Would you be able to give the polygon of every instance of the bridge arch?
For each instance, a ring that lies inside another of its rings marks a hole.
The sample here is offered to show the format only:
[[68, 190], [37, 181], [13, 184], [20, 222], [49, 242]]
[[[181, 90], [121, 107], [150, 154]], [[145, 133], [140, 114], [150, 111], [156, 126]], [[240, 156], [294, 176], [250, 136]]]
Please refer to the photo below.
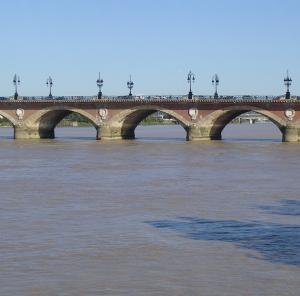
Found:
[[281, 132], [284, 138], [284, 134], [286, 127], [286, 122], [278, 116], [272, 112], [267, 110], [258, 108], [253, 106], [232, 106], [221, 110], [217, 110], [211, 113], [201, 120], [201, 125], [208, 127], [209, 131], [209, 138], [213, 140], [220, 140], [222, 137], [222, 132], [225, 127], [235, 118], [240, 115], [244, 113], [250, 112], [252, 111], [262, 115], [269, 119], [270, 121], [276, 125]]
[[140, 106], [127, 110], [121, 112], [111, 118], [108, 123], [115, 127], [119, 127], [120, 138], [125, 139], [135, 139], [135, 130], [138, 125], [147, 117], [152, 114], [159, 111], [168, 115], [175, 120], [184, 128], [187, 133], [189, 128], [189, 123], [186, 119], [176, 112], [172, 110], [166, 109], [159, 106], [153, 105], [146, 106]]
[[16, 119], [12, 116], [4, 111], [0, 110], [0, 115], [9, 121], [12, 125], [14, 127], [18, 124]]
[[83, 110], [75, 108], [65, 107], [49, 107], [51, 108], [46, 108], [38, 111], [31, 115], [26, 121], [27, 125], [35, 127], [38, 131], [39, 137], [42, 138], [55, 138], [55, 131], [54, 133], [55, 128], [61, 120], [70, 114], [75, 113], [79, 114], [85, 118], [95, 127], [98, 133], [98, 125], [95, 118], [89, 113]]
[[16, 127], [18, 124], [17, 120], [12, 116], [4, 111], [0, 110], [0, 116], [4, 118], [9, 121], [10, 124], [12, 125], [14, 137], [15, 139]]

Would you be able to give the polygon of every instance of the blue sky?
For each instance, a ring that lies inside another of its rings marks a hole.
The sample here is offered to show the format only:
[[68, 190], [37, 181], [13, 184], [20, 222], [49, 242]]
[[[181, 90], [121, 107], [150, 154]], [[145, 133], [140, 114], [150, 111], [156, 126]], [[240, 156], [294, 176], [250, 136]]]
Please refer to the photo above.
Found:
[[103, 93], [109, 95], [122, 95], [127, 93], [126, 82], [131, 74], [135, 84], [133, 94], [185, 94], [188, 90], [186, 79], [187, 74], [190, 69], [195, 73], [194, 94], [212, 94], [211, 76], [217, 72], [220, 78], [220, 94], [279, 94], [284, 93], [283, 79], [286, 69], [290, 71], [293, 81], [291, 93], [300, 95], [300, 64], [299, 60], [300, 48], [300, 0], [279, 0], [217, 0], [213, 1], [189, 0], [55, 0], [48, 1], [28, 0], [0, 1], [0, 97], [13, 94], [12, 76], [17, 72], [21, 77], [20, 95], [47, 95], [46, 79], [50, 74], [54, 80], [53, 95], [92, 95], [97, 93], [96, 80], [100, 70], [104, 80]]

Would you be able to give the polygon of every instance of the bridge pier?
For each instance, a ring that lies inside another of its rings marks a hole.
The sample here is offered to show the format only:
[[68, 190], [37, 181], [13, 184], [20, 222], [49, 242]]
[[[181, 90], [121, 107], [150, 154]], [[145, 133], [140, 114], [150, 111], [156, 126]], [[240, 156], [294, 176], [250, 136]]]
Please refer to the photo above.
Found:
[[40, 139], [41, 137], [38, 128], [31, 128], [23, 126], [15, 126], [14, 131], [14, 138], [17, 139]]
[[299, 142], [300, 140], [300, 127], [291, 125], [287, 125], [283, 130], [282, 132], [283, 136], [282, 141], [285, 142]]
[[17, 139], [51, 139], [55, 138], [55, 136], [54, 129], [52, 128], [34, 127], [24, 126], [15, 126], [14, 131], [14, 138]]
[[192, 124], [186, 128], [187, 134], [187, 135], [186, 139], [189, 141], [206, 141], [211, 140], [210, 131], [211, 133], [211, 127], [209, 126], [203, 126], [195, 124]]
[[102, 124], [97, 130], [97, 139], [106, 140], [111, 140], [130, 139], [134, 139], [135, 137], [135, 130], [136, 126], [123, 124], [124, 125], [120, 125]]
[[106, 140], [117, 140], [122, 139], [122, 130], [121, 126], [114, 126], [107, 124], [103, 124], [97, 128], [97, 139]]

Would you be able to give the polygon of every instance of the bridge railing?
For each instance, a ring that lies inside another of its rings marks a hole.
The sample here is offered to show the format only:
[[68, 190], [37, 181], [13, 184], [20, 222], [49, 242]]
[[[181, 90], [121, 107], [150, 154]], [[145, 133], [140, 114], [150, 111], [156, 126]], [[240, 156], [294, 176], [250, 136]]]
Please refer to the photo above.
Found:
[[[194, 95], [193, 100], [216, 100], [249, 101], [264, 101], [268, 100], [273, 101], [278, 101], [286, 99], [284, 95], [280, 96], [266, 96], [244, 95], [222, 96], [217, 97], [206, 95]], [[141, 95], [137, 96], [103, 96], [101, 100], [144, 100], [148, 101], [165, 100], [189, 100], [187, 95]], [[97, 101], [99, 100], [97, 96], [55, 96], [51, 97], [41, 96], [19, 96], [16, 100], [23, 101], [70, 101]], [[0, 97], [0, 101], [13, 101], [15, 100], [13, 96], [8, 97]], [[300, 96], [292, 96], [290, 100], [300, 100]]]

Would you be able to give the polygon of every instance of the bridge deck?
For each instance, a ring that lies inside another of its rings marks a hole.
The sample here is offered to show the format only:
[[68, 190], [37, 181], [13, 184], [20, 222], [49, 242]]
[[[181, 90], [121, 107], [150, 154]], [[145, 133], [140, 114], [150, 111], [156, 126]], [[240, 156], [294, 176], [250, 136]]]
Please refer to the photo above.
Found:
[[158, 106], [164, 108], [179, 109], [187, 109], [195, 107], [202, 110], [209, 109], [221, 109], [233, 106], [239, 106], [244, 107], [248, 106], [267, 109], [270, 110], [281, 110], [289, 108], [293, 108], [300, 111], [300, 100], [296, 100], [292, 99], [288, 100], [260, 100], [216, 99], [191, 99], [193, 100], [185, 99], [154, 99], [150, 100], [136, 99], [105, 99], [97, 100], [99, 99], [79, 100], [51, 100], [0, 100], [0, 109], [5, 110], [15, 108], [20, 108], [36, 110], [55, 106], [70, 107], [85, 109], [96, 109], [100, 108], [121, 109], [144, 106]]

